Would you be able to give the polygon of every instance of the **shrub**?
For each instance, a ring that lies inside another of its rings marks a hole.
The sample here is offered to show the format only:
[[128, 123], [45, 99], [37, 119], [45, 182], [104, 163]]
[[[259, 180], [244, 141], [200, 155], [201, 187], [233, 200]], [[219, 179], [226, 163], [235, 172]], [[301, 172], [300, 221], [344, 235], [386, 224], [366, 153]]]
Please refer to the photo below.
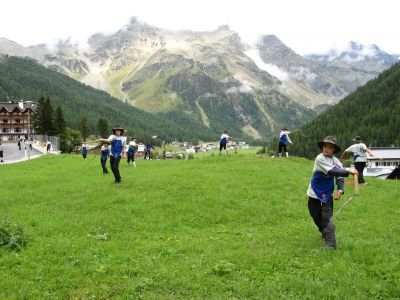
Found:
[[190, 160], [195, 158], [193, 154], [191, 153], [189, 153], [188, 158]]
[[4, 216], [0, 224], [0, 246], [8, 250], [13, 251], [18, 251], [26, 245], [26, 235], [24, 229], [19, 225], [11, 222], [8, 216]]
[[262, 148], [258, 150], [256, 154], [265, 154], [267, 151], [266, 147], [264, 145]]
[[234, 271], [235, 267], [235, 265], [234, 264], [223, 260], [215, 264], [212, 269], [212, 272], [217, 275], [222, 276], [230, 273]]

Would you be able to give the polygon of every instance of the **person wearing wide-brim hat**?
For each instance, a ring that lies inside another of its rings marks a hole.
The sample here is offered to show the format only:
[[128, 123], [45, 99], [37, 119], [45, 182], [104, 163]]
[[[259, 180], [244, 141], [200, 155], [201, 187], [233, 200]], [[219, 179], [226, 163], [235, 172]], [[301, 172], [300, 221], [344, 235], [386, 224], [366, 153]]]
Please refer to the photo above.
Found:
[[120, 135], [123, 136], [125, 132], [124, 128], [122, 128], [122, 127], [118, 125], [112, 129], [112, 133], [115, 134], [116, 134], [116, 131], [120, 131]]
[[110, 135], [108, 139], [100, 139], [100, 141], [108, 143], [111, 145], [110, 154], [110, 165], [115, 179], [115, 183], [120, 183], [122, 179], [119, 170], [119, 164], [122, 157], [125, 157], [125, 147], [126, 137], [123, 136], [125, 131], [123, 128], [118, 125], [112, 129], [112, 135]]
[[326, 247], [336, 249], [336, 244], [335, 227], [332, 220], [333, 212], [333, 195], [335, 187], [335, 177], [336, 179], [337, 191], [334, 199], [339, 199], [344, 192], [344, 181], [343, 177], [347, 177], [351, 174], [357, 174], [356, 170], [350, 170], [343, 168], [341, 162], [333, 155], [340, 152], [341, 148], [338, 144], [334, 136], [328, 136], [323, 140], [318, 142], [317, 145], [322, 151], [315, 159], [312, 178], [307, 191], [308, 198], [308, 208], [311, 216], [322, 235]]
[[367, 148], [367, 147], [363, 142], [360, 136], [357, 136], [351, 140], [355, 143], [349, 147], [345, 150], [344, 151], [341, 156], [340, 159], [344, 158], [346, 152], [352, 152], [353, 154], [354, 161], [354, 165], [357, 170], [359, 174], [358, 179], [358, 183], [364, 185], [368, 184], [366, 183], [364, 179], [363, 174], [364, 169], [367, 163], [367, 152], [370, 156], [374, 156], [371, 150]]

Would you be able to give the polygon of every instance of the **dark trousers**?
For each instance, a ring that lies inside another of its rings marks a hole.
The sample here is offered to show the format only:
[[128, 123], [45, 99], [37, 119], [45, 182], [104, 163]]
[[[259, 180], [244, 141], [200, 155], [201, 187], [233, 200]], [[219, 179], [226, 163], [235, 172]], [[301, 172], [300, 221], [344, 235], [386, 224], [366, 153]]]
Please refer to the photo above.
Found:
[[279, 142], [278, 154], [279, 153], [281, 153], [283, 148], [284, 152], [287, 152], [287, 148], [286, 144], [285, 144], [281, 142]]
[[365, 183], [365, 181], [363, 175], [363, 171], [366, 165], [366, 162], [355, 162], [354, 164], [355, 168], [358, 172], [359, 173], [358, 176], [358, 180], [359, 184]]
[[103, 170], [103, 174], [109, 173], [108, 172], [108, 171], [106, 167], [107, 158], [100, 158], [101, 164]]
[[149, 160], [150, 160], [151, 156], [151, 152], [150, 151], [146, 151], [145, 154], [144, 159], [146, 159], [147, 155]]
[[129, 164], [131, 161], [134, 162], [134, 154], [130, 154], [132, 155], [128, 154], [127, 157], [127, 163]]
[[110, 165], [115, 178], [115, 182], [118, 183], [121, 181], [121, 178], [119, 170], [119, 163], [121, 159], [121, 156], [120, 156], [117, 158], [113, 157], [115, 156], [110, 156]]
[[308, 203], [308, 207], [310, 214], [319, 230], [321, 233], [326, 245], [332, 248], [336, 248], [335, 226], [334, 226], [332, 218], [333, 216], [333, 197], [331, 197], [329, 201], [325, 203], [322, 202], [318, 199], [313, 198], [309, 197]]
[[82, 153], [82, 156], [85, 160], [87, 157], [87, 153]]

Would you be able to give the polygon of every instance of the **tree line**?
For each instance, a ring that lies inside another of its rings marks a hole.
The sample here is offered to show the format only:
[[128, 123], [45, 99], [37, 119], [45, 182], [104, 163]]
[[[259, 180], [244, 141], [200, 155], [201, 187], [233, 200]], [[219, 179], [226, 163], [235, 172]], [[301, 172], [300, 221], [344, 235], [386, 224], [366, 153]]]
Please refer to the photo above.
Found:
[[[336, 105], [322, 113], [312, 121], [303, 126], [300, 130], [293, 132], [290, 136], [294, 144], [290, 148], [290, 152], [295, 155], [309, 158], [313, 158], [320, 151], [315, 144], [329, 134], [336, 136], [339, 144], [344, 148], [352, 143], [352, 139], [356, 136], [361, 136], [366, 145], [372, 147], [381, 147], [400, 146], [400, 63], [398, 63], [387, 70], [383, 72], [377, 77], [347, 96]], [[274, 139], [271, 144], [271, 149], [277, 149], [278, 140]]]
[[[199, 121], [186, 114], [173, 115], [166, 113], [149, 113], [138, 109], [117, 99], [102, 91], [93, 88], [67, 76], [46, 68], [40, 65], [31, 59], [8, 56], [2, 56], [0, 60], [0, 100], [11, 100], [20, 99], [36, 101], [49, 98], [54, 111], [54, 122], [56, 122], [57, 111], [62, 110], [66, 127], [70, 129], [80, 130], [82, 138], [91, 135], [102, 135], [100, 127], [104, 133], [106, 126], [109, 134], [112, 126], [119, 125], [125, 128], [129, 136], [135, 136], [141, 141], [148, 141], [152, 135], [162, 136], [168, 142], [176, 139], [190, 141], [195, 143], [199, 140], [213, 140], [218, 139], [220, 133], [207, 127]], [[47, 130], [59, 133], [59, 129], [53, 129], [51, 124]], [[48, 104], [44, 104], [44, 109], [49, 109]]]

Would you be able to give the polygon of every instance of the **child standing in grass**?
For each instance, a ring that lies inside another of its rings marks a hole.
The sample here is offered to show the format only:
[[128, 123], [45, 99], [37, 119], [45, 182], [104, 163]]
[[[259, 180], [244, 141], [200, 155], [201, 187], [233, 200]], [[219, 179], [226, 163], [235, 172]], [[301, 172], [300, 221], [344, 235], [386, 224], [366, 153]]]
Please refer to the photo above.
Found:
[[281, 132], [280, 131], [279, 144], [278, 153], [280, 158], [282, 155], [282, 149], [285, 153], [286, 157], [289, 157], [287, 146], [289, 144], [293, 144], [289, 137], [289, 131], [287, 128], [283, 128]]
[[223, 149], [224, 149], [225, 156], [227, 153], [227, 144], [229, 140], [230, 136], [229, 137], [228, 132], [226, 129], [221, 136], [220, 139], [220, 149], [219, 147], [220, 154], [220, 156]]
[[127, 138], [123, 137], [124, 133], [124, 129], [121, 127], [117, 125], [112, 131], [113, 135], [110, 135], [108, 139], [102, 139], [98, 140], [100, 141], [111, 144], [110, 159], [110, 165], [115, 179], [115, 183], [119, 184], [120, 183], [122, 178], [121, 178], [119, 170], [119, 165], [120, 161], [123, 156], [125, 157], [125, 143], [126, 139]]
[[145, 161], [147, 156], [150, 161], [151, 157], [151, 149], [155, 150], [155, 149], [150, 143], [146, 143], [146, 146], [144, 159]]
[[100, 153], [100, 157], [102, 169], [103, 170], [103, 174], [108, 174], [108, 171], [106, 165], [107, 160], [109, 156], [109, 147], [107, 143], [105, 143], [101, 146]]
[[340, 162], [333, 154], [339, 153], [341, 148], [337, 145], [336, 138], [332, 136], [327, 136], [324, 140], [317, 143], [318, 147], [323, 151], [316, 158], [314, 163], [313, 174], [307, 193], [308, 197], [308, 207], [310, 214], [319, 230], [327, 248], [336, 249], [335, 227], [332, 220], [333, 214], [334, 177], [336, 177], [337, 191], [334, 199], [339, 199], [344, 192], [344, 181], [343, 177], [347, 177], [351, 174], [358, 174], [357, 170], [345, 170]]
[[127, 154], [127, 161], [128, 167], [131, 160], [133, 165], [135, 167], [136, 167], [135, 158], [135, 152], [137, 151], [137, 147], [136, 138], [132, 137], [130, 142], [129, 143]]
[[367, 163], [367, 152], [370, 156], [374, 156], [370, 149], [368, 149], [366, 145], [362, 142], [362, 140], [360, 136], [356, 136], [353, 140], [354, 144], [345, 150], [344, 151], [340, 158], [342, 160], [346, 152], [353, 152], [354, 158], [354, 164], [355, 168], [358, 172], [359, 176], [358, 177], [358, 183], [364, 185], [368, 184], [367, 183], [364, 179], [363, 174], [364, 169]]
[[87, 153], [88, 151], [87, 146], [86, 144], [82, 144], [82, 156], [84, 160], [87, 160]]

